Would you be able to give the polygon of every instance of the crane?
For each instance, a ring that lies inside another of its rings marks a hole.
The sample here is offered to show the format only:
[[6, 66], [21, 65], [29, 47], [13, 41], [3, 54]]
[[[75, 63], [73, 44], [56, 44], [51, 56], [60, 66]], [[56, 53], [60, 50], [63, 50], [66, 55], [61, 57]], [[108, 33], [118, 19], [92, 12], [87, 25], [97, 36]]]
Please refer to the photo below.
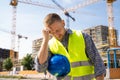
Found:
[[18, 51], [19, 53], [20, 43], [20, 39], [25, 38], [23, 39], [28, 39], [28, 37], [18, 34], [17, 36], [18, 38]]
[[13, 12], [12, 23], [12, 28], [11, 32], [12, 36], [11, 45], [11, 50], [14, 50], [15, 46], [15, 42], [16, 28], [16, 20], [17, 8], [18, 2], [26, 4], [31, 4], [32, 5], [44, 7], [54, 9], [58, 9], [58, 8], [54, 6], [49, 4], [45, 4], [37, 2], [34, 2], [30, 0], [11, 0], [10, 4], [13, 8]]
[[16, 7], [18, 3], [17, 0], [11, 0], [10, 4], [13, 8], [13, 14], [12, 21], [12, 25], [11, 36], [12, 34], [11, 39], [11, 45], [10, 56], [11, 60], [12, 58], [13, 64], [15, 60], [14, 57], [15, 43], [15, 39], [16, 31], [16, 11], [17, 11]]
[[[13, 52], [15, 48], [15, 35], [16, 35], [16, 14], [17, 14], [17, 6], [19, 1], [20, 3], [24, 3], [24, 4], [31, 4], [31, 5], [35, 5], [35, 6], [41, 6], [41, 7], [51, 8], [51, 9], [58, 9], [57, 7], [54, 6], [49, 4], [43, 4], [44, 3], [34, 2], [30, 0], [28, 1], [28, 0], [11, 0], [10, 4], [13, 7], [13, 17], [12, 17], [12, 30], [11, 30], [12, 38], [11, 38], [11, 50]], [[18, 35], [19, 37], [18, 38], [21, 38], [21, 36], [20, 35]], [[10, 54], [13, 55], [13, 53]], [[12, 50], [13, 50], [13, 51]]]
[[114, 23], [113, 10], [113, 2], [117, 0], [107, 0], [107, 7], [108, 17], [108, 21], [109, 31], [108, 29], [109, 33], [109, 39], [110, 47], [117, 47], [118, 45], [117, 44], [116, 33], [114, 27]]
[[[19, 53], [20, 41], [20, 39], [25, 38], [23, 39], [28, 39], [28, 37], [18, 34], [16, 34], [15, 37], [17, 36], [17, 40], [18, 44], [17, 43], [18, 47], [17, 45], [18, 53]], [[5, 33], [11, 34], [11, 32], [7, 30], [0, 28], [0, 32], [1, 31]], [[13, 49], [12, 51], [14, 52]]]
[[16, 29], [16, 7], [18, 3], [17, 0], [11, 0], [10, 6], [11, 4], [13, 7], [13, 11], [12, 24], [12, 28], [11, 32], [12, 36], [11, 43], [11, 50], [14, 50], [15, 48], [15, 41]]

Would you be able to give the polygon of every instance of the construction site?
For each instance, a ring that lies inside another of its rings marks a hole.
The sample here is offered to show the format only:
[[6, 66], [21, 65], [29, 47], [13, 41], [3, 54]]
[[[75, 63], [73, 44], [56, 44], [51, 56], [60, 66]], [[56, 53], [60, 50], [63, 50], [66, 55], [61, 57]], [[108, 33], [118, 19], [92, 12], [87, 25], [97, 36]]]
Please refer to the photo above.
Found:
[[[118, 15], [120, 11], [118, 10], [120, 7], [120, 0], [75, 0], [77, 1], [71, 0], [52, 0], [48, 1], [36, 0], [8, 0], [10, 1], [5, 1], [7, 7], [5, 9], [9, 7], [9, 10], [5, 12], [5, 10], [2, 11], [4, 12], [2, 15], [0, 21], [1, 22], [0, 29], [0, 35], [1, 33], [0, 40], [0, 76], [17, 76], [21, 76], [29, 78], [28, 80], [55, 80], [57, 79], [48, 72], [47, 73], [47, 74], [43, 73], [39, 73], [33, 68], [32, 70], [28, 70], [24, 69], [21, 63], [22, 60], [28, 53], [32, 55], [33, 60], [34, 60], [38, 53], [41, 46], [41, 44], [43, 40], [41, 31], [43, 27], [43, 20], [45, 16], [49, 13], [57, 13], [62, 16], [66, 23], [66, 28], [68, 28], [80, 30], [86, 33], [91, 36], [92, 40], [93, 40], [98, 51], [103, 60], [106, 67], [107, 74], [104, 80], [120, 80], [120, 28], [120, 24], [118, 20], [120, 20], [120, 15]], [[11, 71], [6, 71], [3, 67], [3, 63], [6, 58], [11, 58], [13, 65], [13, 69], [12, 67]], [[0, 78], [0, 80], [4, 80], [1, 77]], [[0, 8], [1, 9], [4, 9], [5, 4], [3, 7], [4, 8]], [[0, 0], [1, 6], [2, 4]]]

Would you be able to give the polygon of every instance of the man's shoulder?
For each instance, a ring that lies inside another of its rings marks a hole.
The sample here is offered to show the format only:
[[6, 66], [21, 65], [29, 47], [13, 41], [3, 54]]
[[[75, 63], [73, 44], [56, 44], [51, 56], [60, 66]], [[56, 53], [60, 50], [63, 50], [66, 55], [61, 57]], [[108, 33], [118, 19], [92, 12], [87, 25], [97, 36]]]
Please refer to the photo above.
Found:
[[84, 38], [88, 37], [92, 37], [87, 33], [82, 31], [83, 36]]

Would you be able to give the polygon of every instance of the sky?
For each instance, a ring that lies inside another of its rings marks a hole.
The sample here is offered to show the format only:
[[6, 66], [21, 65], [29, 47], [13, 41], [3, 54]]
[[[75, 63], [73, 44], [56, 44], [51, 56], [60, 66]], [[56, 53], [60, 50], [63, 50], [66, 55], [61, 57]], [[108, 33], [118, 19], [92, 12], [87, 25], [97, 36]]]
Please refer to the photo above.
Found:
[[[51, 5], [56, 7], [56, 9], [46, 7], [38, 6], [27, 4], [22, 3], [18, 2], [17, 8], [16, 19], [16, 34], [19, 34], [25, 36], [23, 37], [28, 37], [28, 39], [22, 38], [20, 39], [19, 50], [19, 59], [23, 58], [28, 53], [32, 53], [32, 41], [39, 38], [42, 38], [42, 34], [41, 32], [44, 26], [43, 24], [43, 20], [46, 15], [50, 13], [55, 13], [59, 14], [65, 21], [67, 26], [67, 17], [62, 13], [61, 9], [56, 6], [52, 1], [53, 0], [24, 0], [25, 1], [39, 2], [39, 4]], [[103, 25], [108, 26], [108, 25], [107, 6], [105, 5], [107, 5], [105, 0], [101, 0], [97, 2], [96, 3], [85, 6], [81, 8], [76, 9], [74, 12], [69, 12], [70, 15], [74, 18], [75, 18], [75, 21], [73, 21], [70, 17], [69, 20], [69, 28], [78, 30], [82, 30], [95, 26], [99, 25]], [[7, 49], [11, 49], [11, 34], [10, 34], [12, 27], [12, 19], [13, 15], [12, 11], [13, 7], [10, 5], [9, 5], [11, 0], [0, 0], [0, 21], [0, 48]], [[118, 30], [118, 41], [120, 45], [120, 43], [120, 5], [120, 0], [118, 0], [113, 3], [114, 27], [114, 28]], [[86, 1], [87, 0], [54, 0], [58, 3], [64, 8], [67, 9]], [[15, 50], [18, 51], [18, 40], [16, 35], [15, 42]], [[19, 1], [23, 1], [23, 0], [19, 0]], [[66, 25], [65, 27], [67, 27]]]

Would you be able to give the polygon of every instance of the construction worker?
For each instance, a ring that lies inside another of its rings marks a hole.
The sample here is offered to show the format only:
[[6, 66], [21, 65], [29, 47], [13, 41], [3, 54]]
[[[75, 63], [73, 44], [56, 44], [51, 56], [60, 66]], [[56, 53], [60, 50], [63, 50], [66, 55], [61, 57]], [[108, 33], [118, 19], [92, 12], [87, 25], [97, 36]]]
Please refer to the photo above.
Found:
[[[63, 55], [67, 57], [69, 61], [71, 66], [71, 70], [68, 75], [67, 75], [63, 77], [57, 77], [57, 80], [104, 80], [104, 77], [106, 73], [106, 69], [104, 65], [103, 61], [100, 56], [90, 36], [83, 32], [75, 30], [69, 29], [67, 29], [63, 26], [65, 26], [65, 23], [58, 14], [54, 13], [51, 13], [47, 15], [44, 20], [44, 26], [45, 26], [43, 30], [42, 31], [43, 35], [43, 39], [40, 50], [38, 54], [35, 59], [35, 67], [38, 72], [43, 72], [47, 70], [48, 65], [48, 61], [51, 55], [54, 54], [59, 54]], [[50, 40], [50, 35], [52, 35], [52, 37]]]

